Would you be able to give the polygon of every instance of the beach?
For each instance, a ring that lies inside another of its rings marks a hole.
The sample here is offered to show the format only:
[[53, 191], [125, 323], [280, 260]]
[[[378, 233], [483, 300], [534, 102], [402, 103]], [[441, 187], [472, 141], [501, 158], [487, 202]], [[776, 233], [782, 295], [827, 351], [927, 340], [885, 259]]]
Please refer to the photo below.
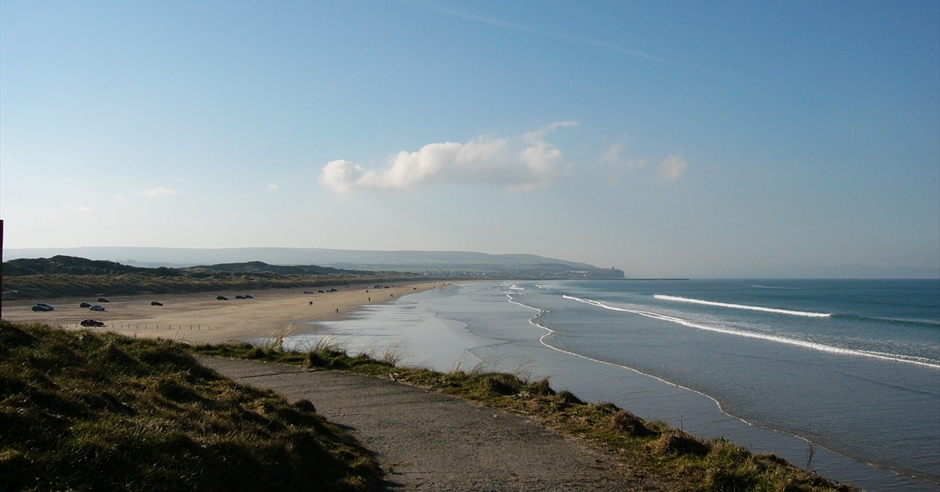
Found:
[[[663, 421], [705, 438], [727, 437], [755, 452], [770, 452], [811, 468], [806, 449], [814, 449], [811, 467], [827, 476], [872, 490], [929, 490], [935, 487], [930, 472], [936, 459], [936, 343], [929, 338], [936, 325], [934, 285], [922, 283], [779, 281], [734, 281], [611, 283], [607, 282], [431, 283], [388, 286], [337, 286], [338, 291], [304, 294], [302, 288], [255, 291], [250, 299], [235, 299], [235, 292], [110, 298], [106, 311], [92, 313], [77, 306], [88, 299], [54, 299], [55, 312], [32, 312], [33, 300], [4, 303], [5, 320], [41, 322], [75, 329], [79, 320], [93, 316], [109, 325], [106, 329], [131, 336], [172, 338], [190, 343], [216, 343], [239, 340], [264, 343], [281, 338], [287, 347], [313, 346], [322, 339], [355, 353], [392, 353], [404, 365], [447, 371], [457, 368], [507, 371], [536, 379], [550, 377], [555, 390], [569, 390], [589, 401], [610, 401], [645, 418]], [[903, 472], [899, 475], [869, 465], [868, 449], [856, 443], [861, 439], [881, 444], [882, 467]], [[829, 381], [837, 381], [837, 388], [852, 387], [853, 397], [835, 393]], [[903, 380], [889, 390], [874, 379]], [[759, 405], [780, 395], [791, 404]], [[895, 300], [880, 304], [865, 296]], [[864, 397], [866, 405], [844, 405]], [[870, 422], [862, 429], [844, 423]], [[802, 339], [800, 328], [817, 338]], [[164, 306], [150, 306], [150, 300], [160, 300]], [[912, 396], [910, 388], [926, 388]], [[928, 483], [909, 476], [921, 475]]]
[[[84, 328], [78, 323], [87, 318], [105, 322], [104, 329], [132, 337], [170, 338], [191, 343], [221, 343], [302, 334], [316, 329], [313, 323], [341, 319], [364, 306], [386, 303], [407, 294], [420, 292], [442, 286], [440, 282], [421, 283], [376, 285], [339, 284], [332, 287], [323, 287], [304, 289], [272, 289], [242, 292], [226, 291], [182, 294], [123, 296], [107, 297], [109, 302], [97, 302], [98, 297], [71, 297], [67, 298], [3, 301], [3, 319], [13, 322], [37, 322], [70, 329]], [[31, 311], [36, 302], [48, 303], [56, 308], [52, 311]], [[106, 311], [92, 311], [79, 305], [84, 302], [104, 307]], [[252, 298], [235, 299], [246, 294]], [[216, 296], [223, 296], [228, 300], [219, 300]], [[159, 302], [163, 305], [151, 305], [153, 301]]]
[[462, 283], [405, 297], [394, 303], [368, 307], [347, 319], [320, 324], [320, 332], [287, 338], [287, 346], [314, 346], [320, 340], [340, 344], [351, 353], [395, 354], [405, 366], [427, 367], [446, 372], [456, 368], [510, 372], [536, 380], [547, 377], [556, 391], [568, 390], [586, 401], [608, 401], [650, 420], [660, 420], [704, 438], [726, 438], [756, 453], [773, 453], [832, 478], [872, 490], [936, 490], [938, 396], [940, 349], [935, 336], [938, 325], [937, 284], [929, 281], [762, 280], [620, 281], [534, 281]]

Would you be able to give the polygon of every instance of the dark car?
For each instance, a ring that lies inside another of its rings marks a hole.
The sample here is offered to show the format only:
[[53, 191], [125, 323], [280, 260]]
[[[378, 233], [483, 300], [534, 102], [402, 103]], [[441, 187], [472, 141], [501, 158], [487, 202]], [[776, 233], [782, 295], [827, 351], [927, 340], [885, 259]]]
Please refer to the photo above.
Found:
[[163, 303], [158, 301], [152, 301], [151, 304], [151, 306], [163, 306]]
[[91, 319], [85, 319], [80, 322], [81, 326], [92, 327], [104, 327], [105, 325], [106, 324], [102, 322], [97, 320]]
[[99, 305], [94, 305], [89, 308], [92, 311], [104, 311], [107, 310], [103, 307]]
[[110, 302], [108, 299], [103, 297], [99, 297], [97, 300], [97, 302], [104, 303]]
[[80, 308], [90, 308], [91, 306], [91, 304], [87, 302], [83, 302], [81, 303], [80, 304]]
[[218, 300], [228, 300], [228, 298], [224, 296], [220, 295], [215, 298]]
[[244, 299], [246, 298], [242, 295], [237, 295], [236, 294], [235, 299]]
[[53, 311], [54, 307], [48, 304], [42, 303], [36, 303], [32, 308], [33, 311]]
[[247, 299], [251, 299], [254, 297], [251, 295], [247, 294], [243, 296], [245, 297], [243, 298]]

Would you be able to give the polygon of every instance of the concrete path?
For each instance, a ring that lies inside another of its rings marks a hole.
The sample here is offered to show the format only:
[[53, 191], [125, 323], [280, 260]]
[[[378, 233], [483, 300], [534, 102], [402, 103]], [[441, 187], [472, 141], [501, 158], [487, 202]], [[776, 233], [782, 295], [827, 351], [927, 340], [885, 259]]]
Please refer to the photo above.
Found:
[[618, 464], [610, 457], [573, 438], [550, 431], [522, 417], [476, 405], [461, 399], [383, 379], [332, 371], [305, 371], [296, 366], [200, 356], [199, 361], [223, 375], [258, 388], [272, 389], [291, 401], [304, 398], [313, 402], [319, 412], [331, 422], [348, 430], [365, 446], [374, 451], [386, 475], [386, 491], [586, 491], [663, 490], [636, 472]]

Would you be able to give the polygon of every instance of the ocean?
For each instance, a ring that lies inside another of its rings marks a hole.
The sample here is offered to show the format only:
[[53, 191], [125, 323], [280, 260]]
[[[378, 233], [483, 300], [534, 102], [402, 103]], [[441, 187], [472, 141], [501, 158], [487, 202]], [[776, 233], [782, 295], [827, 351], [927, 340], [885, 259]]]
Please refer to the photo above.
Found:
[[724, 437], [757, 453], [772, 452], [797, 465], [870, 490], [937, 490], [940, 482], [940, 280], [726, 280], [523, 281], [462, 283], [407, 296], [389, 304], [364, 307], [348, 320], [318, 324], [315, 334], [290, 338], [287, 342], [300, 349], [326, 337], [350, 351], [401, 356], [403, 364], [426, 366], [440, 371], [486, 369], [512, 372], [533, 379], [549, 378], [554, 389], [570, 391], [587, 401], [612, 402], [644, 418], [663, 421], [704, 438]]

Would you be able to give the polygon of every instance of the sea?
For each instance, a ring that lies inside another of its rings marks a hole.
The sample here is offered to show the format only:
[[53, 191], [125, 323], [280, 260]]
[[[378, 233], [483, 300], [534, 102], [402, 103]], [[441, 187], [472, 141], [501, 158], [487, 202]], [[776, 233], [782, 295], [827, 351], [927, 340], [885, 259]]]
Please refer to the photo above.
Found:
[[613, 403], [645, 419], [661, 421], [704, 438], [724, 437], [757, 453], [773, 453], [801, 467], [868, 490], [940, 490], [940, 280], [693, 279], [689, 280], [633, 280], [474, 282], [449, 285], [403, 297], [389, 304], [365, 306], [346, 320], [313, 324], [314, 332], [289, 338], [288, 347], [303, 350], [322, 342], [378, 357], [391, 357], [403, 364], [445, 371], [505, 371], [536, 381], [548, 377], [554, 390], [569, 390], [585, 401]]

